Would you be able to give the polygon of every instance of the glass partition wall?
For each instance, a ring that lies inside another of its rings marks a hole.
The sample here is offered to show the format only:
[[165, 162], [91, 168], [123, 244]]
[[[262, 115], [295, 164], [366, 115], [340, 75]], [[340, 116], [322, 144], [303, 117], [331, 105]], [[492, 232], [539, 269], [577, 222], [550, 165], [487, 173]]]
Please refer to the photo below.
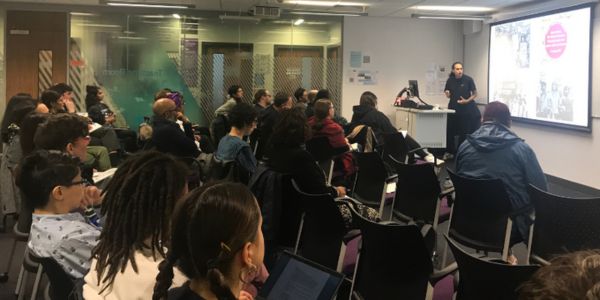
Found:
[[135, 127], [143, 121], [144, 116], [151, 116], [151, 105], [156, 91], [166, 87], [184, 94], [186, 115], [193, 121], [207, 126], [213, 118], [215, 109], [223, 103], [228, 87], [234, 84], [240, 85], [244, 91], [244, 101], [252, 102], [253, 94], [259, 89], [269, 89], [273, 94], [282, 91], [292, 94], [299, 87], [310, 89], [329, 89], [336, 107], [340, 109], [341, 79], [341, 17], [311, 17], [285, 16], [275, 19], [264, 19], [225, 17], [218, 13], [196, 13], [192, 15], [164, 14], [77, 13], [71, 12], [71, 26], [68, 82], [75, 88], [75, 97], [80, 107], [84, 110], [85, 86], [91, 84], [104, 86], [106, 93], [105, 101], [117, 111], [121, 125]]

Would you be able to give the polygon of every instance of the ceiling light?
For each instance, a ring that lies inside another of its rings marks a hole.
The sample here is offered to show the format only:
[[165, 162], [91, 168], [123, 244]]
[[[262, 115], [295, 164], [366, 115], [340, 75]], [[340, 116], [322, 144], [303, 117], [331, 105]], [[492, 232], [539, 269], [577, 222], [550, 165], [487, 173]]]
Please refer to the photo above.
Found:
[[226, 15], [220, 15], [219, 18], [221, 21], [228, 20], [247, 21], [259, 23], [261, 19], [257, 17], [248, 16], [244, 16]]
[[295, 26], [302, 25], [300, 24], [304, 23], [304, 19], [300, 18], [301, 19], [297, 19], [294, 23]]
[[368, 16], [368, 14], [367, 13], [363, 13], [343, 12], [329, 12], [309, 11], [292, 11], [288, 12], [291, 14], [302, 15], [308, 15], [329, 16]]
[[294, 0], [289, 0], [284, 2], [284, 3], [289, 4], [304, 5], [309, 6], [323, 6], [327, 7], [344, 6], [369, 6], [369, 4], [365, 3], [354, 2], [336, 1], [316, 1]]
[[162, 4], [137, 3], [123, 2], [107, 2], [106, 4], [110, 6], [134, 7], [158, 8], [184, 9], [191, 8], [194, 6], [186, 5]]
[[427, 5], [423, 6], [414, 6], [410, 7], [410, 9], [430, 11], [442, 11], [463, 12], [488, 12], [493, 10], [492, 8], [486, 7], [464, 6], [440, 6], [430, 5]]
[[173, 13], [172, 16], [177, 19], [181, 19], [181, 16], [179, 14], [175, 13]]
[[491, 17], [489, 16], [480, 16], [458, 15], [447, 15], [425, 14], [413, 14], [412, 13], [411, 18], [426, 19], [432, 19], [453, 20], [466, 20], [483, 21], [491, 19]]
[[97, 16], [97, 14], [92, 13], [76, 12], [70, 12], [70, 15], [75, 16]]

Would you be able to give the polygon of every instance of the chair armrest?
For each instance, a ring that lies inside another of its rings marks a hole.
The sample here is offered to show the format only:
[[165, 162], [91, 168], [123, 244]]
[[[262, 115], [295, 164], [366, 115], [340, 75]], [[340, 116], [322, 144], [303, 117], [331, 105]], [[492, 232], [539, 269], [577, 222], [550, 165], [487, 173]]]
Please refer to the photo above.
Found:
[[391, 174], [393, 175], [389, 175], [385, 180], [386, 182], [391, 181], [398, 178], [398, 174]]
[[439, 196], [440, 199], [449, 195], [455, 192], [454, 186], [450, 188], [446, 189], [442, 191], [441, 192]]
[[514, 210], [509, 213], [509, 217], [511, 218], [528, 213], [532, 212], [534, 209], [535, 208], [531, 205], [528, 205], [515, 210]]
[[419, 147], [421, 148], [416, 148], [408, 151], [407, 154], [413, 154], [417, 152], [417, 151], [424, 150], [428, 149], [428, 147]]
[[434, 270], [432, 274], [430, 276], [430, 281], [433, 285], [439, 281], [449, 275], [457, 271], [458, 267], [456, 262], [453, 262], [453, 263], [440, 270]]
[[344, 244], [347, 244], [354, 239], [358, 237], [362, 234], [360, 230], [359, 229], [355, 229], [350, 231], [343, 237], [343, 240]]

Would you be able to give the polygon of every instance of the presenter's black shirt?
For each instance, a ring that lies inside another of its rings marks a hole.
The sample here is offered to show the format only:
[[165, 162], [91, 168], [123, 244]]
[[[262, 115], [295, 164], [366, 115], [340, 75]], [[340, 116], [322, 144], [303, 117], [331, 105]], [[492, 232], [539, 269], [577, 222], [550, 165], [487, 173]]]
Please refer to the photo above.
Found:
[[448, 107], [451, 109], [461, 110], [466, 109], [470, 106], [476, 106], [475, 102], [473, 101], [466, 105], [462, 105], [457, 103], [461, 96], [466, 99], [472, 96], [470, 95], [476, 91], [476, 87], [473, 79], [469, 76], [463, 74], [462, 78], [449, 77], [446, 83], [444, 90], [450, 91], [450, 101]]

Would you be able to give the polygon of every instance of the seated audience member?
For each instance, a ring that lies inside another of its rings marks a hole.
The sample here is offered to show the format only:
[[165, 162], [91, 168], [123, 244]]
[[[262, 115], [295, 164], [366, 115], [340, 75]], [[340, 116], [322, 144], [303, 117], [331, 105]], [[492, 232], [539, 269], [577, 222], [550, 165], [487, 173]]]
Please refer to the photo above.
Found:
[[[217, 183], [206, 185], [193, 191], [177, 206], [173, 219], [170, 248], [166, 259], [160, 265], [160, 270], [152, 299], [172, 299], [176, 300], [191, 299], [253, 299], [250, 295], [242, 290], [244, 284], [252, 281], [262, 266], [265, 247], [261, 228], [262, 222], [261, 213], [256, 199], [247, 187], [238, 183]], [[170, 290], [167, 297], [167, 290], [172, 283], [174, 265], [191, 280], [181, 287]]]
[[237, 104], [242, 102], [242, 98], [244, 94], [243, 90], [239, 85], [234, 85], [229, 88], [228, 93], [228, 97], [224, 104], [218, 108], [215, 112], [215, 119], [211, 123], [210, 127], [211, 135], [214, 145], [218, 145], [220, 139], [228, 133], [231, 128], [228, 119], [228, 114], [231, 109]]
[[272, 96], [270, 92], [268, 90], [264, 89], [259, 89], [255, 94], [253, 104], [254, 102], [254, 107], [257, 113], [259, 114], [270, 105], [271, 105], [272, 101]]
[[[159, 263], [165, 259], [169, 240], [171, 216], [177, 201], [187, 193], [185, 165], [169, 155], [154, 151], [148, 151], [129, 158], [118, 169], [106, 189], [103, 201], [102, 212], [105, 217], [104, 225], [97, 245], [92, 252], [93, 259], [89, 273], [85, 277], [83, 293], [85, 299], [150, 299], [152, 295]], [[182, 274], [176, 273], [174, 286], [181, 286], [186, 280]], [[123, 220], [127, 220], [127, 229], [125, 229]]]
[[270, 136], [274, 129], [275, 124], [279, 121], [280, 117], [282, 111], [292, 108], [293, 102], [289, 94], [282, 92], [278, 92], [275, 97], [273, 104], [262, 111], [258, 118], [258, 130], [260, 135], [258, 138], [258, 147], [256, 151], [256, 157], [261, 160], [265, 154], [266, 147], [269, 143]]
[[61, 113], [65, 113], [67, 112], [64, 101], [58, 93], [53, 90], [47, 90], [43, 92], [40, 98], [42, 103], [46, 106], [51, 114]]
[[168, 96], [172, 91], [172, 90], [168, 88], [164, 88], [158, 91], [154, 94], [154, 101], [164, 98], [168, 98]]
[[65, 112], [71, 113], [75, 113], [76, 111], [76, 106], [72, 98], [73, 91], [72, 87], [64, 83], [59, 83], [49, 88], [49, 90], [52, 90], [58, 93], [62, 102], [64, 105]]
[[14, 173], [22, 158], [22, 152], [20, 144], [20, 129], [25, 117], [36, 109], [38, 100], [33, 99], [29, 94], [17, 94], [10, 99], [6, 106], [0, 129], [0, 132], [3, 145], [3, 153], [0, 165], [0, 216], [13, 213], [17, 213], [20, 211], [21, 203], [20, 193], [14, 183]]
[[[308, 127], [305, 115], [301, 108], [293, 108], [282, 113], [281, 119], [276, 125], [269, 145], [267, 165], [276, 172], [288, 174], [296, 181], [302, 191], [313, 194], [323, 194], [328, 193], [335, 197], [344, 197], [346, 194], [346, 188], [342, 186], [327, 186], [326, 181], [325, 174], [310, 153], [304, 150], [304, 144], [306, 137], [310, 136], [310, 128]], [[378, 216], [376, 211], [361, 205], [356, 209], [370, 219], [375, 220]], [[351, 225], [351, 214], [349, 210], [345, 205], [341, 205], [340, 209], [348, 227]]]
[[584, 250], [558, 256], [552, 259], [549, 265], [543, 266], [534, 274], [530, 280], [522, 285], [519, 289], [519, 299], [524, 300], [579, 300], [584, 299], [589, 300], [596, 299], [600, 299], [600, 250]]
[[28, 247], [38, 257], [51, 258], [57, 262], [70, 277], [77, 278], [82, 278], [89, 270], [92, 247], [96, 245], [100, 232], [99, 228], [89, 223], [77, 210], [96, 203], [85, 203], [84, 190], [85, 182], [81, 176], [78, 159], [68, 154], [56, 151], [39, 150], [24, 158], [17, 173], [17, 183], [23, 193], [25, 201], [34, 208]]
[[[314, 116], [309, 119], [308, 123], [312, 130], [312, 137], [319, 137], [324, 136], [328, 138], [330, 146], [333, 148], [336, 153], [346, 152], [350, 150], [350, 147], [347, 140], [344, 135], [344, 132], [341, 126], [332, 120], [335, 113], [334, 107], [331, 101], [327, 99], [321, 99], [316, 102], [314, 106]], [[344, 176], [346, 177], [354, 173], [354, 167], [352, 155], [351, 153], [343, 153], [336, 158], [336, 165], [340, 166]]]
[[[542, 189], [547, 190], [547, 184], [545, 176], [532, 149], [510, 129], [511, 117], [509, 109], [505, 104], [496, 101], [488, 104], [483, 115], [481, 127], [472, 134], [467, 136], [467, 140], [461, 144], [457, 153], [456, 164], [456, 170], [459, 175], [474, 178], [498, 178], [502, 180], [507, 191], [514, 209], [520, 209], [531, 204], [527, 191], [527, 185], [532, 184]], [[513, 219], [513, 239], [527, 241], [528, 237], [528, 228], [532, 221], [527, 213]]]
[[247, 175], [248, 180], [251, 174], [255, 172], [257, 163], [249, 144], [244, 139], [244, 137], [250, 135], [256, 127], [257, 118], [257, 114], [255, 110], [251, 105], [244, 103], [239, 103], [233, 107], [229, 113], [229, 120], [232, 126], [230, 132], [220, 140], [218, 147], [215, 153], [215, 158], [219, 161], [223, 162], [236, 161], [237, 165], [243, 169]]
[[308, 91], [305, 89], [301, 87], [295, 91], [294, 96], [296, 100], [296, 102], [295, 106], [301, 107], [301, 108], [305, 109], [307, 108], [309, 99], [308, 98]]
[[104, 102], [103, 104], [104, 94], [104, 93], [100, 87], [91, 85], [87, 85], [86, 88], [86, 93], [85, 102], [87, 111], [89, 112], [91, 108], [99, 104], [101, 104], [107, 108], [108, 108]]
[[[377, 110], [377, 97], [372, 92], [366, 91], [361, 96], [359, 105], [353, 107], [353, 115], [349, 127], [350, 132], [359, 125], [369, 126], [374, 132], [378, 144], [383, 144], [383, 135], [390, 133], [397, 133], [398, 131], [385, 114]], [[424, 150], [419, 150], [415, 153], [428, 162], [432, 163], [436, 161], [438, 165], [445, 162], [440, 159], [436, 160], [433, 155]], [[409, 150], [414, 149], [421, 148], [421, 145], [408, 134], [405, 137], [406, 144]]]
[[182, 118], [184, 131], [182, 131], [176, 121], [179, 114], [175, 102], [167, 98], [156, 100], [153, 106], [153, 110], [154, 116], [152, 134], [152, 143], [158, 151], [172, 154], [179, 157], [197, 157], [201, 152], [196, 144], [191, 122], [186, 118]]

